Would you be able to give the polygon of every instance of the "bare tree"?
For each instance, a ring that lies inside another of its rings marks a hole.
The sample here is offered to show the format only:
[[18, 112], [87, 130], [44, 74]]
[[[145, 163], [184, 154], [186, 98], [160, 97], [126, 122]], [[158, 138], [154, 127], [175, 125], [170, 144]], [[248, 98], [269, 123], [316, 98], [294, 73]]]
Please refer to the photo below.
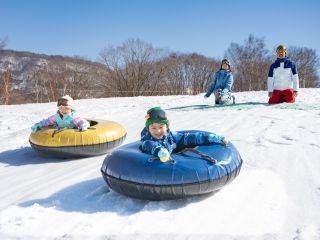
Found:
[[8, 40], [8, 39], [7, 35], [5, 38], [1, 39], [0, 40], [0, 49], [4, 49]]
[[161, 69], [155, 68], [154, 64], [159, 61], [166, 55], [164, 50], [153, 48], [152, 45], [138, 39], [134, 40], [132, 39], [125, 42], [122, 46], [116, 47], [110, 47], [101, 51], [99, 61], [105, 65], [109, 73], [110, 79], [111, 81], [107, 83], [112, 85], [112, 90], [117, 92], [119, 96], [131, 96], [144, 95], [147, 93], [152, 94], [154, 90], [150, 86], [156, 85], [160, 84], [161, 74]]
[[32, 90], [33, 94], [35, 98], [36, 103], [49, 101], [50, 103], [50, 98], [45, 101], [44, 98], [44, 97], [48, 98], [48, 92], [46, 86], [47, 72], [45, 69], [41, 68], [34, 68], [30, 74], [28, 82], [30, 82], [30, 86], [29, 86]]
[[219, 64], [215, 61], [194, 53], [189, 55], [182, 55], [172, 54], [169, 58], [165, 59], [166, 65], [166, 76], [165, 80], [167, 91], [171, 94], [197, 94], [201, 92], [206, 91], [211, 79], [212, 74]]
[[306, 88], [311, 87], [317, 87], [318, 83], [318, 79], [317, 70], [319, 67], [319, 58], [317, 55], [315, 50], [303, 47], [289, 47], [288, 50], [288, 55], [295, 63], [297, 67], [299, 76], [300, 83], [300, 87]]
[[258, 38], [250, 34], [248, 38], [245, 42], [243, 46], [232, 42], [226, 53], [226, 57], [230, 60], [234, 74], [234, 87], [233, 85], [235, 91], [246, 91], [261, 90], [265, 90], [266, 86], [267, 73], [270, 59], [268, 55], [268, 50], [265, 49], [265, 44], [263, 38]]
[[184, 93], [184, 90], [188, 87], [188, 83], [186, 81], [185, 77], [184, 66], [182, 57], [178, 57], [174, 55], [169, 58], [165, 59], [163, 62], [166, 67], [165, 68], [165, 76], [162, 82], [163, 82], [162, 87], [163, 87], [162, 91], [166, 92], [169, 94], [179, 95]]
[[3, 77], [4, 83], [4, 104], [7, 105], [9, 104], [10, 94], [11, 87], [10, 89], [11, 82], [11, 78], [12, 79], [10, 70], [6, 70], [4, 73], [4, 79]]
[[186, 64], [189, 74], [190, 84], [193, 94], [198, 94], [202, 92], [206, 91], [211, 81], [212, 76], [219, 66], [220, 65], [218, 61], [213, 59], [209, 59], [200, 55], [196, 54], [193, 54], [187, 59]]

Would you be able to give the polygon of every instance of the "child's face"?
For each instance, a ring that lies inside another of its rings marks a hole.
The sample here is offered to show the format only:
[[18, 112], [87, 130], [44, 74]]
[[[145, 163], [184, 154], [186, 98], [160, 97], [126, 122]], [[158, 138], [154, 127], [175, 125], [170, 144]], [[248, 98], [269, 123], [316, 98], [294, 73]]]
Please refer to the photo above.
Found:
[[277, 57], [281, 59], [284, 58], [285, 58], [285, 51], [283, 49], [279, 49], [277, 52]]
[[68, 106], [65, 106], [61, 105], [60, 104], [59, 109], [60, 114], [65, 115], [69, 113], [71, 113], [72, 109]]
[[229, 68], [228, 64], [224, 63], [225, 64], [222, 64], [221, 68], [224, 70], [228, 70]]
[[153, 137], [157, 139], [161, 139], [165, 136], [167, 135], [167, 130], [168, 128], [166, 124], [154, 123], [150, 125], [148, 131], [149, 129], [149, 131], [152, 136]]

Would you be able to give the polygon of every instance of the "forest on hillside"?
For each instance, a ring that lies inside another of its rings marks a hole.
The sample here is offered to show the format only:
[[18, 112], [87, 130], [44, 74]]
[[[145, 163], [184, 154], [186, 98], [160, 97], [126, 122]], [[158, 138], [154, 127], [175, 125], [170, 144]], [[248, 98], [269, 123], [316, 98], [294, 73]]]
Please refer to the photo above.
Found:
[[[196, 53], [186, 54], [172, 52], [166, 49], [156, 48], [151, 44], [139, 39], [130, 39], [118, 46], [112, 46], [102, 49], [96, 62], [89, 61], [80, 57], [51, 56], [10, 50], [6, 49], [7, 38], [2, 38], [0, 42], [0, 72], [2, 80], [0, 82], [0, 104], [15, 104], [37, 102], [55, 102], [60, 95], [69, 94], [75, 99], [92, 98], [169, 95], [197, 94], [207, 91], [214, 73], [220, 68], [221, 59], [209, 58]], [[268, 50], [263, 39], [250, 34], [243, 44], [231, 43], [225, 53], [225, 57], [229, 59], [234, 77], [233, 92], [266, 90], [267, 76], [270, 65], [275, 59], [275, 49]], [[301, 88], [320, 87], [319, 78], [317, 71], [319, 67], [319, 58], [315, 50], [299, 46], [288, 46], [288, 55], [297, 65]]]

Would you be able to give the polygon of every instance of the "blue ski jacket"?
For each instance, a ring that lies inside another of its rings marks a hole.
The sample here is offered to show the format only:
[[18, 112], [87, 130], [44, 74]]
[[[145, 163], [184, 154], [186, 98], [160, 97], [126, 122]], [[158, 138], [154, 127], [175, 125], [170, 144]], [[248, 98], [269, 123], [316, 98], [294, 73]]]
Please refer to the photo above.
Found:
[[208, 97], [214, 92], [220, 89], [225, 92], [231, 92], [233, 84], [233, 76], [231, 71], [229, 70], [225, 70], [221, 69], [215, 73], [210, 87], [207, 92], [205, 96]]
[[[172, 132], [168, 129], [167, 135], [160, 139], [153, 138], [149, 131], [145, 127], [141, 133], [141, 139], [140, 150], [145, 153], [151, 154], [157, 157], [159, 152], [161, 148], [165, 148], [171, 153], [174, 151], [178, 152], [185, 148], [190, 147], [194, 147], [200, 145], [208, 144], [212, 142], [223, 143], [224, 137], [216, 134], [211, 133], [195, 132], [188, 132], [182, 133]], [[209, 142], [209, 134], [213, 137], [213, 141]]]

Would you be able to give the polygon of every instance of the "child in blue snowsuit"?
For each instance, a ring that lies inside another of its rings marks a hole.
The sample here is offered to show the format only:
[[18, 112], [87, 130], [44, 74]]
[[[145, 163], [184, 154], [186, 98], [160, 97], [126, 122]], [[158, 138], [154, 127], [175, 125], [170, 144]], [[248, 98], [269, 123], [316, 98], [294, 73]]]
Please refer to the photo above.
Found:
[[82, 118], [77, 115], [75, 110], [74, 109], [74, 102], [72, 98], [68, 95], [65, 95], [58, 100], [57, 105], [58, 109], [57, 113], [41, 121], [34, 124], [31, 128], [32, 132], [34, 133], [46, 126], [55, 126], [59, 129], [68, 128], [76, 128], [80, 130], [81, 131], [85, 131], [90, 125], [88, 121]]
[[226, 138], [213, 133], [205, 133], [199, 132], [181, 133], [171, 132], [169, 128], [169, 121], [164, 110], [159, 107], [154, 107], [147, 111], [145, 128], [141, 131], [141, 141], [140, 150], [145, 153], [147, 153], [159, 158], [163, 162], [167, 162], [170, 158], [170, 154], [174, 151], [181, 150], [185, 148], [194, 147], [198, 145], [203, 145], [213, 143], [213, 142], [222, 144], [227, 145], [228, 142]]
[[210, 87], [204, 97], [208, 98], [213, 92], [215, 96], [215, 103], [218, 104], [222, 104], [228, 102], [231, 98], [231, 91], [233, 84], [233, 77], [232, 73], [230, 69], [230, 64], [228, 60], [227, 59], [223, 59], [221, 63], [220, 70], [215, 73], [211, 84]]

